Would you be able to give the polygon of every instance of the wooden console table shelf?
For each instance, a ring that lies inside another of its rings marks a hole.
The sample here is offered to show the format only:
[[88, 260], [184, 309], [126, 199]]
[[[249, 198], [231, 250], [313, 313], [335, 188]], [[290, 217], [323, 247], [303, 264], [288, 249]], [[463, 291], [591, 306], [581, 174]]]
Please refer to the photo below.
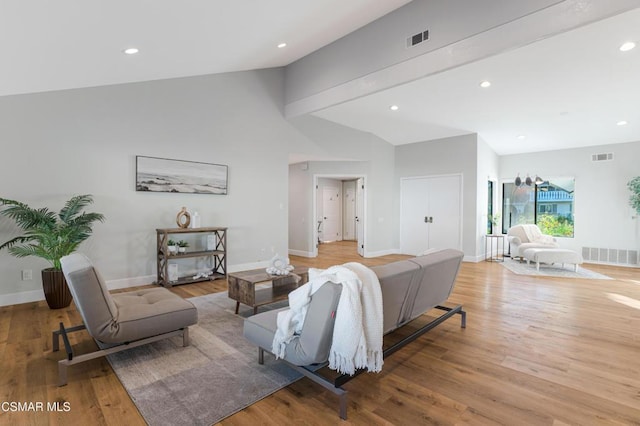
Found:
[[[204, 227], [202, 228], [178, 228], [156, 229], [157, 235], [157, 284], [169, 287], [176, 285], [219, 279], [226, 279], [227, 275], [226, 249], [227, 245], [226, 237], [227, 227]], [[169, 264], [173, 261], [188, 258], [211, 258], [213, 266], [208, 272], [212, 273], [206, 277], [193, 278], [193, 275], [180, 277], [177, 280], [169, 281]], [[168, 243], [170, 236], [177, 234], [193, 234], [212, 235], [214, 240], [212, 250], [200, 249], [183, 253], [170, 253], [168, 247]]]

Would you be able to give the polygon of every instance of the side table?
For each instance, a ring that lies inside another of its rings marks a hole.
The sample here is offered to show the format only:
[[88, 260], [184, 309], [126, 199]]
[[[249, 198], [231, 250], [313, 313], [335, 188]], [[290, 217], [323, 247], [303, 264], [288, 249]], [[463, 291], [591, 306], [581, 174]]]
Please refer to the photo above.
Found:
[[[504, 262], [504, 235], [496, 234], [490, 234], [486, 235], [485, 244], [485, 261], [494, 262]], [[494, 243], [495, 241], [495, 251], [496, 255], [493, 256], [494, 250], [493, 252]], [[499, 249], [502, 244], [502, 250]]]

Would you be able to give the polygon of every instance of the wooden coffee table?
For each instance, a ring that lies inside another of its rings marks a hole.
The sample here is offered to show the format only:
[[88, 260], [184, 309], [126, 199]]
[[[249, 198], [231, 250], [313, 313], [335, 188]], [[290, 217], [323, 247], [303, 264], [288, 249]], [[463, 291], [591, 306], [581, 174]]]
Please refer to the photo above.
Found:
[[[258, 269], [233, 273], [229, 273], [227, 278], [228, 284], [228, 297], [236, 301], [235, 313], [238, 314], [240, 303], [252, 307], [255, 315], [259, 306], [269, 304], [281, 300], [286, 299], [291, 291], [308, 282], [308, 267], [297, 267], [289, 274], [285, 276], [273, 275], [266, 273], [265, 269]], [[271, 282], [271, 285], [256, 289], [256, 284]]]

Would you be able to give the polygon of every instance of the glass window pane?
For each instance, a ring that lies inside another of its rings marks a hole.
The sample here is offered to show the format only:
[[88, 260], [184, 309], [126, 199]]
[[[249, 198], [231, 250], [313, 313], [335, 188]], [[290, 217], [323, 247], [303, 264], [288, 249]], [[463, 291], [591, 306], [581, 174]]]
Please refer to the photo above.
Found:
[[506, 233], [510, 227], [520, 224], [531, 224], [535, 223], [535, 185], [528, 186], [526, 185], [517, 186], [513, 183], [505, 183], [503, 186], [503, 232]]
[[537, 189], [537, 195], [538, 215], [536, 223], [544, 234], [562, 237], [574, 237], [574, 221], [573, 212], [575, 178], [559, 178], [546, 181], [539, 185]]

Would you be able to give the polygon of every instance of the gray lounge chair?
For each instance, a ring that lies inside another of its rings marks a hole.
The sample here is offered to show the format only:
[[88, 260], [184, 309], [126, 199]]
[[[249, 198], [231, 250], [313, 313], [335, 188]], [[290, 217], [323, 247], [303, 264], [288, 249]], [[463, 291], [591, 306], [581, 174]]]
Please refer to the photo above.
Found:
[[[383, 350], [386, 357], [419, 337], [455, 314], [461, 315], [461, 325], [464, 329], [466, 322], [466, 314], [460, 305], [453, 307], [442, 306], [451, 294], [464, 254], [459, 250], [446, 249], [410, 259], [372, 268], [380, 282], [383, 299], [383, 332], [386, 334], [406, 324], [434, 308], [446, 312], [397, 343]], [[288, 343], [283, 360], [296, 370], [337, 395], [340, 401], [340, 417], [346, 420], [347, 393], [341, 386], [364, 370], [358, 370], [354, 376], [342, 375], [332, 380], [321, 375], [318, 371], [321, 366], [326, 365], [331, 346], [335, 319], [335, 313], [342, 286], [328, 282], [324, 284], [313, 294], [301, 333]], [[277, 328], [276, 321], [278, 312], [285, 308], [253, 315], [246, 319], [244, 325], [244, 336], [258, 347], [258, 362], [262, 365], [264, 358], [264, 351], [271, 352], [273, 338]]]
[[[111, 295], [104, 282], [87, 257], [78, 253], [61, 258], [63, 272], [77, 308], [83, 320], [83, 325], [67, 328], [60, 322], [60, 329], [53, 332], [53, 351], [59, 351], [59, 337], [62, 336], [67, 354], [67, 358], [59, 361], [59, 387], [67, 384], [67, 367], [85, 361], [174, 336], [182, 336], [184, 346], [188, 346], [189, 342], [188, 326], [197, 324], [197, 310], [193, 304], [163, 288], [153, 288], [133, 291]], [[87, 354], [75, 356], [66, 333], [86, 329], [101, 349]]]

